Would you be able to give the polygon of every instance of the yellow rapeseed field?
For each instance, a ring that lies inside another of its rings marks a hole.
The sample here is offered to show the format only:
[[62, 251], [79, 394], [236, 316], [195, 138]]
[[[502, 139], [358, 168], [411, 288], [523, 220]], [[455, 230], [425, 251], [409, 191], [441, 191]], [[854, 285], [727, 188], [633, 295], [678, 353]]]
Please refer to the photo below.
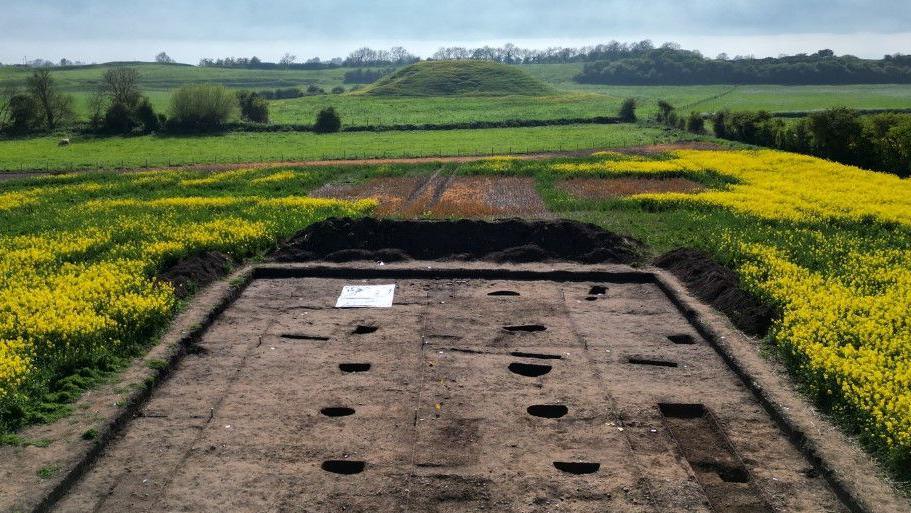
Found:
[[[641, 174], [680, 174], [711, 171], [732, 179], [732, 185], [695, 194], [670, 193], [639, 195], [632, 200], [662, 207], [678, 205], [726, 209], [743, 216], [760, 219], [777, 227], [766, 234], [727, 232], [722, 237], [724, 254], [733, 255], [744, 283], [781, 309], [782, 315], [771, 334], [815, 394], [840, 414], [857, 422], [862, 436], [885, 450], [891, 459], [907, 461], [911, 450], [911, 235], [911, 182], [889, 174], [872, 172], [810, 157], [775, 151], [675, 151], [671, 159], [633, 162], [611, 159], [554, 165], [556, 173]], [[825, 262], [814, 267], [802, 262]]]
[[370, 201], [353, 202], [308, 198], [300, 190], [317, 178], [313, 173], [290, 170], [239, 170], [213, 174], [172, 171], [119, 176], [89, 177], [66, 176], [30, 181], [24, 186], [9, 185], [0, 190], [0, 342], [0, 416], [0, 428], [15, 426], [16, 409], [36, 397], [29, 396], [63, 373], [146, 342], [174, 312], [176, 301], [171, 285], [153, 279], [157, 270], [183, 256], [206, 250], [219, 250], [239, 257], [255, 253], [312, 222], [330, 216], [362, 215], [375, 205]]

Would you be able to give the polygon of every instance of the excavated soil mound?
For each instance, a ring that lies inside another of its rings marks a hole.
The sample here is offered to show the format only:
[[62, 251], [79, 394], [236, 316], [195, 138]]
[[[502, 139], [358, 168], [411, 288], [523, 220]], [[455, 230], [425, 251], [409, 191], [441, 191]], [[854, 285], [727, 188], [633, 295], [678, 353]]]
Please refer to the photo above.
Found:
[[654, 264], [669, 271], [684, 283], [692, 294], [711, 305], [728, 316], [737, 327], [750, 335], [765, 336], [768, 332], [774, 312], [770, 307], [762, 303], [760, 299], [740, 287], [738, 278], [733, 271], [717, 263], [706, 253], [696, 250], [683, 248], [661, 255]]
[[169, 283], [174, 287], [176, 296], [182, 299], [190, 296], [195, 289], [203, 287], [225, 276], [234, 265], [234, 261], [228, 256], [222, 253], [211, 251], [190, 256], [179, 261], [157, 276], [159, 280]]
[[594, 225], [565, 220], [549, 221], [530, 221], [515, 219], [489, 222], [472, 220], [446, 221], [399, 221], [384, 219], [364, 218], [358, 219], [332, 218], [312, 225], [293, 237], [276, 251], [274, 259], [280, 262], [320, 260], [336, 261], [371, 260], [393, 261], [410, 259], [433, 260], [449, 259], [462, 260], [488, 260], [496, 262], [529, 262], [549, 260], [563, 260], [587, 263], [634, 263], [640, 259], [642, 244], [637, 240], [613, 234]]

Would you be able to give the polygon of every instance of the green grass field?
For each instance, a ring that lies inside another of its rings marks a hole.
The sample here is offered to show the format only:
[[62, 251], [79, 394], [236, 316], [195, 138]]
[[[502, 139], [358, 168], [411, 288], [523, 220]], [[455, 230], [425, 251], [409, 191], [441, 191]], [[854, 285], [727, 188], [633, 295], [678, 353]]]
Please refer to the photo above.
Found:
[[[231, 88], [264, 89], [271, 89], [313, 84], [326, 88], [342, 84], [343, 74], [349, 70], [341, 68], [326, 70], [259, 70], [235, 69], [142, 63], [130, 66], [137, 68], [141, 75], [141, 85], [148, 90], [167, 91], [188, 83], [219, 83]], [[62, 70], [54, 70], [54, 76], [65, 91], [72, 92], [89, 92], [93, 91], [104, 72], [111, 66], [99, 65]], [[8, 82], [23, 84], [29, 72], [21, 69], [9, 67], [0, 67], [0, 88]]]
[[472, 96], [493, 96], [516, 95], [541, 96], [555, 93], [550, 86], [528, 73], [520, 67], [485, 61], [439, 61], [437, 62], [421, 62], [405, 67], [367, 87], [361, 94], [373, 96], [451, 96], [455, 95]]
[[724, 109], [735, 111], [749, 111], [764, 110], [772, 112], [808, 111], [843, 106], [847, 106], [859, 109], [904, 109], [911, 108], [911, 85], [896, 84], [876, 85], [862, 85], [826, 86], [800, 86], [750, 85], [731, 87], [719, 97], [702, 100], [689, 105], [689, 109], [704, 112], [712, 112]]
[[222, 135], [187, 137], [148, 136], [74, 139], [70, 146], [58, 147], [56, 138], [48, 137], [0, 141], [0, 171], [11, 171], [49, 169], [53, 170], [124, 167], [129, 168], [184, 164], [381, 157], [492, 154], [620, 147], [699, 139], [684, 133], [634, 125], [570, 125], [548, 127], [436, 131], [360, 132], [320, 135], [307, 132], [263, 133], [233, 133]]
[[585, 118], [616, 115], [621, 100], [610, 96], [586, 93], [568, 93], [540, 97], [518, 96], [486, 97], [481, 96], [427, 97], [406, 98], [398, 97], [380, 97], [361, 95], [342, 95], [314, 96], [270, 102], [272, 123], [311, 123], [320, 109], [332, 105], [339, 113], [345, 126], [435, 123], [439, 124], [476, 121], [543, 120], [566, 118]]
[[[474, 121], [499, 121], [517, 119], [547, 119], [614, 115], [621, 101], [628, 96], [639, 99], [639, 116], [651, 116], [656, 112], [658, 99], [667, 100], [686, 113], [692, 110], [706, 112], [722, 109], [741, 110], [765, 110], [776, 112], [816, 110], [836, 106], [875, 109], [911, 108], [911, 85], [786, 86], [764, 85], [738, 86], [721, 85], [679, 86], [613, 86], [576, 84], [571, 78], [581, 70], [582, 64], [547, 64], [516, 66], [555, 89], [540, 97], [517, 95], [490, 97], [463, 94], [440, 97], [401, 98], [360, 94], [311, 96], [295, 99], [270, 102], [274, 123], [311, 123], [318, 109], [330, 104], [340, 111], [346, 125], [444, 123]], [[167, 111], [172, 90], [184, 84], [202, 82], [222, 84], [230, 88], [260, 90], [316, 84], [328, 90], [341, 84], [346, 69], [320, 70], [252, 70], [140, 64], [141, 84], [157, 110]], [[87, 116], [89, 98], [106, 66], [95, 66], [53, 72], [62, 88], [76, 97], [77, 112], [82, 119]], [[10, 83], [23, 85], [28, 72], [13, 68], [0, 66], [0, 89]], [[491, 79], [490, 88], [503, 89], [502, 85]]]

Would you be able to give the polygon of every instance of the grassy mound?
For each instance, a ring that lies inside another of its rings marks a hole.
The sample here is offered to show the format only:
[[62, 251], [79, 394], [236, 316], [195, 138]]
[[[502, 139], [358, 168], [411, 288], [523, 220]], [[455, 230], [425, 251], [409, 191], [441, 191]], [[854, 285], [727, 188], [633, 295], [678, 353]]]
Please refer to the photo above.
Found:
[[526, 95], [535, 96], [553, 94], [554, 90], [518, 67], [486, 61], [438, 61], [418, 63], [399, 70], [364, 90], [364, 94], [379, 96], [449, 96], [453, 95], [482, 96]]

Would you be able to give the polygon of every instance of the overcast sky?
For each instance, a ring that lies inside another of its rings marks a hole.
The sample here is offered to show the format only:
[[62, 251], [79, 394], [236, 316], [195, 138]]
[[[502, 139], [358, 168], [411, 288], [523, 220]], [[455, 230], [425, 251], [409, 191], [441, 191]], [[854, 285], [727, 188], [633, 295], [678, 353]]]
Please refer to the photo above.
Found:
[[880, 57], [887, 53], [911, 53], [911, 0], [526, 0], [142, 0], [0, 0], [0, 62], [12, 63], [39, 58], [103, 62], [113, 60], [149, 60], [162, 49], [181, 62], [196, 63], [202, 57], [255, 56], [274, 61], [287, 51], [302, 58], [343, 56], [358, 46], [387, 47], [399, 44], [425, 57], [441, 45], [478, 45], [511, 42], [527, 47], [572, 46], [602, 42], [650, 39], [658, 43], [674, 41], [712, 56], [720, 53], [762, 56], [814, 51], [824, 48], [865, 57]]

